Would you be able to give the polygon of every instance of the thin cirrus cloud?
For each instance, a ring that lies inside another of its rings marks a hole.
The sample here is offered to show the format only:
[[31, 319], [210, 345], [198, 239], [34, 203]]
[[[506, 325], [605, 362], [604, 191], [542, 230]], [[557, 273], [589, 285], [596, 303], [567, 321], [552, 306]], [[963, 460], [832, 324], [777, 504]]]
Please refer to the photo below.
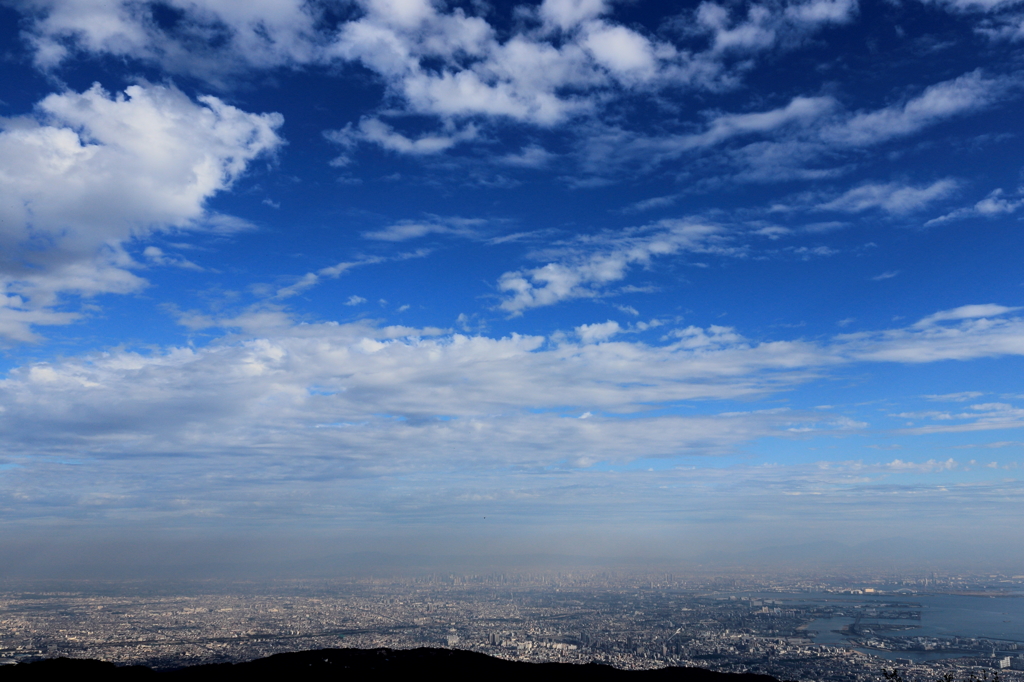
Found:
[[943, 179], [926, 186], [919, 187], [909, 186], [898, 183], [875, 184], [869, 183], [849, 190], [839, 197], [818, 205], [817, 209], [857, 213], [871, 209], [878, 209], [891, 214], [902, 215], [921, 210], [934, 202], [948, 197], [957, 190], [959, 183], [952, 179]]
[[[344, 129], [324, 131], [324, 135], [327, 140], [340, 146], [345, 150], [352, 150], [359, 142], [371, 143], [391, 152], [416, 156], [436, 155], [446, 151], [460, 142], [474, 139], [477, 135], [476, 129], [471, 125], [460, 131], [455, 131], [448, 134], [428, 134], [412, 139], [395, 131], [392, 127], [376, 118], [363, 118], [357, 126], [347, 125]], [[346, 166], [352, 161], [347, 154], [343, 153], [331, 161], [331, 166]]]
[[970, 432], [1024, 428], [1024, 410], [1005, 403], [984, 403], [970, 406], [970, 411], [962, 413], [941, 413], [922, 415], [925, 420], [938, 421], [941, 423], [904, 428], [901, 432], [913, 435], [965, 433]]
[[[708, 168], [732, 181], [764, 183], [835, 178], [845, 174], [860, 157], [863, 150], [922, 133], [934, 125], [985, 110], [1007, 100], [1019, 85], [1015, 76], [985, 76], [979, 69], [929, 86], [915, 96], [871, 110], [846, 111], [833, 96], [794, 97], [784, 106], [747, 113], [714, 113], [699, 132], [656, 136], [602, 123], [591, 126], [574, 154], [581, 173], [613, 178], [625, 175], [627, 170], [651, 172], [683, 157], [707, 159]], [[932, 186], [937, 195], [952, 188], [949, 184]]]
[[626, 231], [622, 234], [580, 238], [559, 248], [546, 250], [541, 256], [557, 255], [559, 259], [537, 268], [507, 272], [501, 275], [497, 283], [502, 299], [497, 307], [513, 315], [520, 315], [527, 309], [551, 305], [574, 298], [591, 298], [601, 295], [604, 288], [623, 279], [632, 268], [649, 264], [653, 259], [682, 253], [725, 253], [736, 250], [720, 227], [679, 220], [666, 220], [656, 224]]
[[998, 101], [1019, 83], [1012, 77], [987, 77], [978, 69], [953, 79], [929, 86], [921, 94], [902, 103], [893, 105], [874, 111], [858, 113], [839, 124], [826, 127], [821, 134], [822, 140], [844, 146], [866, 146], [915, 133], [925, 127], [940, 121], [984, 108]]
[[433, 234], [471, 238], [481, 238], [483, 229], [488, 225], [488, 221], [480, 218], [472, 218], [429, 216], [426, 221], [403, 220], [380, 229], [363, 232], [362, 235], [365, 239], [389, 242], [400, 242], [415, 239]]
[[[367, 256], [354, 260], [341, 262], [307, 273], [290, 284], [278, 288], [271, 298], [278, 300], [286, 299], [300, 294], [320, 284], [326, 280], [338, 278], [355, 268], [383, 263], [391, 261], [400, 261], [425, 257], [430, 253], [428, 249], [419, 249], [415, 251], [399, 253], [392, 256]], [[399, 239], [392, 239], [386, 241], [399, 241]]]
[[960, 208], [926, 222], [926, 226], [938, 225], [946, 222], [971, 218], [996, 218], [1012, 214], [1024, 205], [1024, 198], [1007, 198], [1002, 188], [997, 188], [988, 195], [971, 206]]

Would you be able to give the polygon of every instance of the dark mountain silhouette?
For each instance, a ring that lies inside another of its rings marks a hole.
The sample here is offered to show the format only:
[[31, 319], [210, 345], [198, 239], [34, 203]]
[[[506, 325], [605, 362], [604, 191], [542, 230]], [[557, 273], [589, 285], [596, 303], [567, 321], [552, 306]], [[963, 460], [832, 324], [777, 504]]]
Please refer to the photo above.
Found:
[[63, 658], [49, 659], [0, 668], [0, 680], [87, 680], [99, 682], [107, 680], [144, 680], [152, 682], [283, 680], [298, 682], [309, 680], [330, 680], [335, 681], [392, 679], [489, 680], [522, 679], [531, 682], [554, 680], [561, 682], [604, 680], [627, 681], [730, 682], [779, 682], [767, 675], [718, 673], [698, 668], [668, 668], [644, 671], [626, 671], [599, 664], [533, 663], [507, 661], [475, 652], [430, 648], [406, 650], [376, 649], [333, 649], [279, 654], [249, 662], [202, 665], [157, 672], [143, 666], [121, 667], [102, 661]]

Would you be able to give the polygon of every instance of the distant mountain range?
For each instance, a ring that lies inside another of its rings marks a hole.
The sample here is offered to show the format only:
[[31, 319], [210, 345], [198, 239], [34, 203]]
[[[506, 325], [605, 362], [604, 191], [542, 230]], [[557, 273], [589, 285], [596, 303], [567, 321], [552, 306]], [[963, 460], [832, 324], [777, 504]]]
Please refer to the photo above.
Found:
[[509, 661], [474, 652], [433, 648], [420, 648], [408, 650], [374, 649], [330, 649], [280, 654], [247, 662], [200, 665], [159, 672], [142, 666], [120, 667], [98, 660], [58, 658], [0, 667], [0, 680], [41, 680], [88, 679], [97, 682], [105, 680], [215, 680], [219, 682], [239, 680], [336, 680], [393, 679], [488, 680], [520, 679], [536, 682], [551, 680], [562, 682], [602, 680], [676, 680], [682, 682], [779, 682], [767, 675], [719, 673], [699, 668], [676, 667], [642, 671], [627, 671], [600, 664], [534, 663]]

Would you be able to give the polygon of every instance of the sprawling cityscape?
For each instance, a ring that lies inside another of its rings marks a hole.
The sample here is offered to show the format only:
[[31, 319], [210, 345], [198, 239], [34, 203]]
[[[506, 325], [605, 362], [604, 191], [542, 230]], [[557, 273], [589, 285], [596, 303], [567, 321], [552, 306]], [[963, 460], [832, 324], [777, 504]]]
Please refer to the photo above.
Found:
[[564, 573], [467, 575], [426, 575], [412, 578], [282, 581], [270, 583], [114, 584], [5, 584], [0, 595], [0, 662], [10, 664], [54, 657], [88, 658], [167, 669], [203, 663], [245, 661], [281, 652], [343, 647], [376, 648], [448, 647], [475, 651], [506, 659], [536, 662], [599, 662], [627, 670], [688, 665], [726, 672], [759, 672], [787, 680], [874, 680], [896, 669], [906, 679], [933, 680], [949, 674], [959, 677], [996, 675], [1008, 682], [1024, 681], [1024, 638], [1020, 637], [1024, 575], [977, 575], [778, 577], [743, 575], [703, 577], [670, 574]]

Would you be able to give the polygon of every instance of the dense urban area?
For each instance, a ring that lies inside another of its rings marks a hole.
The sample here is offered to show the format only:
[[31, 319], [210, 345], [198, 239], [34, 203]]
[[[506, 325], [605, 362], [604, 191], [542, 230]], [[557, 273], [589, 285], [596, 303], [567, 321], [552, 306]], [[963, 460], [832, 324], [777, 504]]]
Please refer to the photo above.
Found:
[[[247, 660], [287, 651], [345, 647], [372, 648], [453, 647], [521, 661], [600, 662], [627, 669], [691, 665], [720, 671], [766, 673], [785, 680], [880, 680], [886, 671], [899, 670], [904, 679], [939, 679], [945, 672], [961, 677], [999, 674], [1005, 682], [1024, 682], [1024, 641], [975, 637], [928, 637], [915, 634], [923, 610], [918, 598], [937, 594], [1000, 598], [1016, 601], [1024, 597], [1024, 575], [883, 577], [836, 576], [825, 578], [736, 576], [703, 578], [668, 574], [564, 573], [429, 576], [259, 583], [124, 584], [80, 583], [0, 585], [0, 664], [63, 656], [171, 668], [202, 663]], [[949, 656], [941, 661], [917, 662], [927, 653]]]

